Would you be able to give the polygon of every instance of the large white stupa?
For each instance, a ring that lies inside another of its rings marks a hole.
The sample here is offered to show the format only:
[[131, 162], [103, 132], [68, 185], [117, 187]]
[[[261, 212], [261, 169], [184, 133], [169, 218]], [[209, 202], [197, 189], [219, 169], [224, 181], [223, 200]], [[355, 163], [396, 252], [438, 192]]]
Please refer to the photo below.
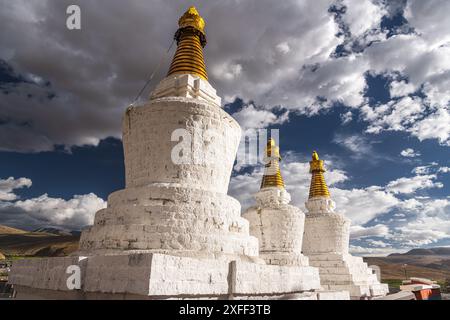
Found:
[[[290, 263], [271, 263], [266, 251], [260, 252], [259, 240], [249, 234], [249, 222], [241, 216], [241, 207], [238, 201], [226, 194], [241, 134], [240, 125], [220, 107], [221, 100], [209, 83], [202, 50], [206, 44], [205, 23], [193, 6], [179, 20], [179, 29], [175, 36], [178, 46], [168, 74], [155, 89], [146, 103], [127, 109], [123, 119], [123, 141], [125, 157], [126, 189], [115, 192], [108, 197], [108, 207], [96, 213], [94, 225], [82, 232], [78, 254], [70, 257], [23, 260], [14, 263], [9, 281], [14, 285], [18, 298], [94, 299], [103, 298], [127, 299], [212, 298], [221, 299], [272, 298], [311, 299], [348, 298], [348, 293], [321, 290], [318, 269], [307, 265], [307, 259], [300, 252], [304, 216], [298, 209], [285, 206], [279, 211], [281, 219], [294, 218], [296, 230], [289, 229], [289, 220], [283, 230], [286, 234], [275, 242], [277, 249], [282, 249], [286, 240], [287, 251], [277, 253], [278, 258], [287, 257]], [[72, 277], [77, 275], [79, 269], [79, 282]]]

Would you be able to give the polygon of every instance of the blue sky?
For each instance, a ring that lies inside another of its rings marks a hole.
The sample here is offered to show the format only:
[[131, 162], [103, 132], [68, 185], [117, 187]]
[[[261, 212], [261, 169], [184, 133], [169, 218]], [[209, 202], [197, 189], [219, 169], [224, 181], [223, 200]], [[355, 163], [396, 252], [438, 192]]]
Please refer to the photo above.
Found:
[[[124, 172], [120, 122], [122, 114], [169, 45], [179, 15], [191, 4], [195, 4], [207, 22], [208, 43], [205, 53], [211, 83], [224, 99], [224, 109], [235, 117], [244, 129], [279, 129], [283, 157], [282, 172], [294, 203], [303, 209], [309, 185], [308, 162], [313, 150], [317, 150], [329, 169], [326, 176], [337, 210], [353, 219], [351, 250], [357, 254], [383, 254], [415, 247], [450, 245], [450, 58], [450, 20], [446, 14], [450, 9], [448, 1], [323, 0], [319, 1], [287, 1], [275, 7], [271, 1], [221, 2], [130, 1], [126, 6], [121, 1], [44, 1], [37, 3], [0, 0], [3, 4], [0, 19], [4, 31], [0, 36], [0, 223], [28, 229], [47, 226], [77, 229], [91, 222], [94, 212], [104, 206], [109, 193], [124, 187]], [[247, 166], [233, 172], [229, 193], [239, 199], [244, 208], [252, 204], [252, 194], [258, 189], [262, 171], [260, 166]], [[82, 31], [68, 31], [65, 27], [65, 10], [70, 2], [79, 4], [82, 11]], [[151, 89], [163, 77], [170, 60], [169, 56], [151, 84]]]

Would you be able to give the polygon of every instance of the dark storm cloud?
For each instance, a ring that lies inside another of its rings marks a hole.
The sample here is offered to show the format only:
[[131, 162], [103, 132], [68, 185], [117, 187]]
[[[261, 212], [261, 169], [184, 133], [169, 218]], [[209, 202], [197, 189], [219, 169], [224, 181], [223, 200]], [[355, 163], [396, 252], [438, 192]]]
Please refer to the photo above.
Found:
[[[280, 106], [302, 113], [316, 114], [338, 102], [349, 107], [358, 108], [364, 105], [365, 74], [373, 69], [378, 73], [388, 73], [398, 69], [413, 73], [414, 86], [419, 87], [428, 81], [434, 83], [438, 72], [449, 69], [446, 60], [434, 58], [446, 54], [445, 46], [438, 46], [437, 39], [444, 43], [448, 32], [442, 31], [446, 25], [446, 19], [425, 19], [421, 13], [425, 11], [429, 16], [440, 17], [441, 8], [447, 1], [433, 1], [433, 5], [424, 7], [414, 0], [405, 8], [403, 1], [397, 1], [395, 6], [380, 0], [332, 0], [300, 1], [288, 0], [276, 3], [271, 0], [191, 1], [48, 0], [37, 1], [15, 0], [0, 0], [0, 57], [15, 74], [23, 76], [30, 81], [19, 84], [4, 84], [0, 96], [0, 150], [28, 152], [36, 152], [53, 149], [55, 144], [70, 147], [74, 145], [97, 145], [99, 140], [109, 136], [120, 137], [120, 120], [123, 112], [138, 92], [171, 43], [179, 16], [191, 5], [195, 4], [206, 20], [209, 42], [205, 52], [211, 82], [226, 103], [238, 96], [246, 101], [251, 100], [267, 109]], [[386, 32], [379, 28], [384, 16], [403, 11], [419, 32], [404, 39], [401, 46], [396, 45], [398, 37], [386, 38]], [[74, 3], [81, 7], [82, 31], [66, 29], [66, 8]], [[445, 84], [449, 76], [444, 76], [444, 82], [425, 92], [433, 101], [445, 102], [449, 95]], [[447, 138], [435, 132], [429, 134], [427, 125], [418, 123], [411, 130], [413, 135], [446, 142]], [[410, 67], [417, 64], [416, 54], [397, 62], [393, 59], [400, 54], [399, 50], [420, 53], [421, 69]], [[357, 51], [351, 46], [345, 57], [332, 56], [338, 46], [357, 41]], [[173, 51], [153, 79], [152, 88], [164, 76]], [[337, 21], [329, 8], [340, 4], [346, 8]], [[392, 57], [388, 66], [383, 56]], [[339, 33], [344, 29], [349, 31], [345, 36]], [[378, 43], [367, 48], [373, 41]], [[439, 113], [449, 114], [445, 109]]]
[[[120, 137], [121, 114], [139, 90], [169, 45], [176, 30], [178, 18], [192, 1], [145, 1], [137, 0], [124, 2], [116, 0], [84, 1], [46, 1], [32, 2], [20, 1], [3, 1], [0, 14], [1, 42], [0, 56], [17, 74], [25, 74], [38, 81], [51, 83], [52, 99], [48, 99], [48, 90], [32, 84], [26, 84], [8, 88], [9, 94], [0, 98], [0, 118], [9, 118], [8, 123], [0, 127], [0, 150], [34, 152], [52, 149], [55, 144], [74, 145], [97, 144], [99, 140], [108, 136]], [[329, 23], [324, 33], [327, 50], [335, 46], [334, 27], [327, 11], [330, 1], [319, 1], [313, 6], [286, 1], [276, 7], [269, 1], [252, 1], [223, 2], [213, 1], [196, 3], [202, 15], [206, 16], [208, 35], [211, 40], [206, 50], [206, 58], [209, 66], [211, 81], [221, 93], [231, 98], [236, 93], [247, 98], [249, 92], [265, 93], [277, 76], [269, 71], [284, 68], [292, 59], [284, 60], [279, 58], [290, 50], [303, 47], [302, 52], [311, 55], [320, 53], [324, 45], [314, 46], [313, 52], [305, 45], [321, 28], [320, 23]], [[80, 5], [82, 14], [82, 31], [71, 31], [66, 28], [66, 7], [71, 4]], [[164, 76], [173, 51], [155, 78], [155, 82]], [[283, 39], [293, 37], [292, 48], [283, 47]], [[237, 83], [256, 83], [236, 91]], [[256, 57], [242, 54], [253, 52]], [[241, 68], [245, 68], [245, 73], [239, 73]]]

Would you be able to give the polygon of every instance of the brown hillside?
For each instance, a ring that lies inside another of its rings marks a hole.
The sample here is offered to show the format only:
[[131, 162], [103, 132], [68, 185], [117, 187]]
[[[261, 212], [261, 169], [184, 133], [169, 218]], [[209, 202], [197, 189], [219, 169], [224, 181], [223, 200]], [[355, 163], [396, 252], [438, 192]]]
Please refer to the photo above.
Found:
[[65, 256], [75, 252], [78, 248], [79, 236], [68, 235], [60, 236], [52, 234], [40, 233], [24, 233], [22, 234], [0, 234], [0, 251], [7, 256], [37, 256], [41, 257], [48, 256]]
[[449, 260], [443, 260], [433, 259], [431, 264], [431, 259], [418, 257], [409, 260], [403, 259], [399, 261], [399, 259], [390, 259], [390, 257], [368, 257], [363, 260], [370, 265], [376, 265], [380, 267], [382, 279], [405, 279], [405, 274], [403, 264], [407, 263], [406, 269], [407, 273], [407, 277], [423, 277], [438, 281], [443, 281], [446, 279], [450, 278], [450, 271], [446, 265]]
[[0, 234], [23, 234], [28, 232], [23, 230], [22, 230], [6, 226], [2, 225], [0, 225]]

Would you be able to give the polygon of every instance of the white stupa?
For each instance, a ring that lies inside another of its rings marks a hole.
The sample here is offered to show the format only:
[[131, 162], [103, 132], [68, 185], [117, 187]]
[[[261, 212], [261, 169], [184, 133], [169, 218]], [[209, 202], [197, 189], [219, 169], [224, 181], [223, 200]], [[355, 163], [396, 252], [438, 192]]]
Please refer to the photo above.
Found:
[[[249, 222], [240, 216], [241, 207], [238, 201], [226, 194], [242, 130], [238, 123], [220, 107], [220, 99], [208, 80], [202, 49], [206, 45], [205, 22], [192, 6], [179, 20], [179, 29], [175, 36], [178, 46], [167, 77], [161, 81], [145, 104], [127, 109], [123, 119], [123, 138], [126, 174], [126, 188], [109, 195], [107, 208], [96, 213], [94, 225], [82, 233], [78, 255], [72, 257], [22, 260], [14, 263], [9, 280], [15, 287], [18, 298], [47, 298], [86, 299], [103, 298], [126, 299], [130, 298], [149, 299], [189, 298], [243, 299], [253, 297], [308, 299], [320, 299], [321, 295], [308, 292], [318, 288], [317, 270], [300, 264], [267, 264], [259, 255], [258, 239], [249, 234]], [[71, 273], [80, 270], [79, 286], [67, 286]], [[297, 248], [301, 241], [295, 240]], [[300, 261], [304, 259], [297, 251]]]
[[386, 295], [388, 291], [388, 286], [379, 282], [375, 273], [363, 261], [361, 257], [356, 257], [349, 254], [350, 220], [341, 214], [334, 211], [335, 203], [331, 198], [323, 175], [325, 171], [323, 161], [319, 159], [318, 153], [314, 152], [310, 164], [310, 171], [312, 175], [309, 197], [305, 205], [308, 211], [305, 222], [305, 230], [303, 242], [303, 252], [309, 259], [311, 265], [319, 268], [320, 272], [321, 283], [324, 289], [335, 290], [348, 290], [353, 299], [367, 298]]

